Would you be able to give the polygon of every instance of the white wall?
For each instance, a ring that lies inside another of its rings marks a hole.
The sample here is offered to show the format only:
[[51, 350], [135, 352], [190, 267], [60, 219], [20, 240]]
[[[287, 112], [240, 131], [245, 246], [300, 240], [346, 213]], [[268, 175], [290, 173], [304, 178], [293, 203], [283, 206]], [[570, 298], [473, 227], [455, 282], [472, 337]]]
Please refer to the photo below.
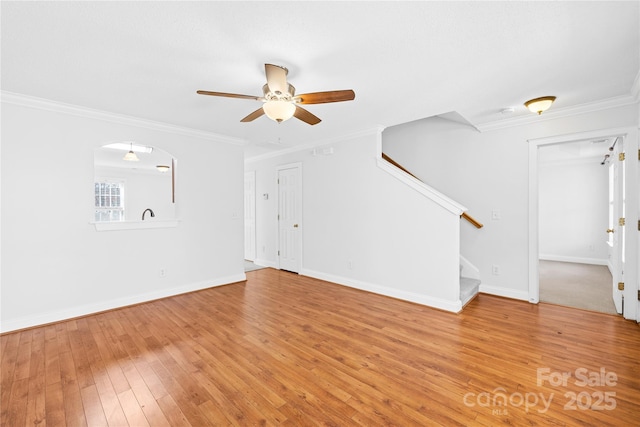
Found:
[[592, 264], [607, 265], [608, 255], [607, 235], [605, 231], [608, 227], [608, 165], [600, 165], [608, 147], [604, 146], [602, 157], [539, 163], [538, 177], [539, 187], [539, 250], [541, 259]]
[[[244, 279], [242, 211], [243, 201], [243, 155], [240, 147], [188, 132], [176, 131], [167, 126], [135, 125], [136, 120], [120, 121], [65, 113], [54, 109], [42, 109], [7, 101], [2, 97], [2, 224], [1, 318], [3, 332], [72, 317], [129, 304]], [[89, 222], [93, 212], [93, 150], [107, 142], [130, 140], [157, 147], [173, 154], [179, 161], [176, 198], [179, 226], [172, 228], [98, 232]], [[159, 277], [160, 268], [166, 271], [166, 277]]]
[[[376, 131], [336, 141], [326, 146], [334, 148], [334, 154], [313, 156], [311, 148], [272, 158], [251, 159], [246, 162], [246, 171], [256, 170], [257, 187], [257, 264], [277, 266], [276, 231], [277, 227], [276, 166], [289, 163], [302, 162], [303, 220], [301, 226], [303, 237], [303, 254], [301, 274], [307, 275], [366, 290], [456, 311], [459, 307], [458, 268], [459, 242], [459, 218], [438, 206], [377, 167], [376, 162], [378, 135]], [[269, 200], [262, 199], [265, 193], [269, 194]]]
[[[531, 124], [483, 132], [479, 132], [471, 127], [439, 118], [418, 121], [385, 129], [383, 136], [383, 151], [389, 155], [428, 184], [469, 208], [469, 213], [485, 224], [484, 228], [477, 229], [463, 222], [461, 228], [461, 254], [479, 269], [482, 277], [482, 291], [528, 301], [528, 140], [536, 138], [602, 129], [637, 125], [637, 104], [574, 116], [544, 120]], [[499, 275], [492, 275], [494, 265], [498, 267]], [[495, 210], [501, 219], [492, 219]]]

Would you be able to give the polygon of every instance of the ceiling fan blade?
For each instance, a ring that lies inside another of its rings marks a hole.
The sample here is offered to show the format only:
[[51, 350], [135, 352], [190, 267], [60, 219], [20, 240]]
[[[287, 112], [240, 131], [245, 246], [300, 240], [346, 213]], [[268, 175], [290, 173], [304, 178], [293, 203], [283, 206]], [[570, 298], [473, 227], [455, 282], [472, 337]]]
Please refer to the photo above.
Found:
[[310, 125], [314, 125], [320, 122], [322, 120], [303, 108], [296, 105], [296, 108], [294, 114], [295, 117], [309, 124]]
[[288, 92], [288, 86], [286, 78], [288, 71], [287, 69], [283, 67], [270, 64], [265, 64], [265, 72], [267, 80], [267, 84], [271, 92], [278, 94], [284, 94]]
[[197, 93], [202, 95], [206, 95], [224, 97], [237, 98], [244, 99], [261, 100], [261, 97], [253, 96], [249, 95], [235, 94], [231, 93], [215, 92], [208, 91], [198, 90]]
[[302, 94], [295, 97], [296, 102], [300, 104], [315, 104], [348, 101], [355, 99], [355, 92], [352, 90], [338, 90], [336, 91], [331, 91]]
[[260, 117], [264, 114], [264, 111], [262, 107], [261, 107], [248, 115], [242, 119], [241, 118], [241, 122], [250, 122]]

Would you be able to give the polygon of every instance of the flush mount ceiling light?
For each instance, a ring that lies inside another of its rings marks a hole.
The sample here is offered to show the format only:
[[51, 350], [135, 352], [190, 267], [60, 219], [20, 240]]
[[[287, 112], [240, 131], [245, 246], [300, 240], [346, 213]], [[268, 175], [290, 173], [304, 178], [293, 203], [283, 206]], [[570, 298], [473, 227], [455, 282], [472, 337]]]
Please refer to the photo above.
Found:
[[544, 97], [536, 98], [528, 101], [523, 104], [531, 111], [539, 115], [543, 112], [550, 108], [550, 107], [557, 97], [554, 96], [546, 96]]
[[139, 159], [133, 150], [133, 145], [131, 142], [131, 146], [130, 149], [125, 155], [123, 158], [123, 160], [128, 161], [139, 161]]

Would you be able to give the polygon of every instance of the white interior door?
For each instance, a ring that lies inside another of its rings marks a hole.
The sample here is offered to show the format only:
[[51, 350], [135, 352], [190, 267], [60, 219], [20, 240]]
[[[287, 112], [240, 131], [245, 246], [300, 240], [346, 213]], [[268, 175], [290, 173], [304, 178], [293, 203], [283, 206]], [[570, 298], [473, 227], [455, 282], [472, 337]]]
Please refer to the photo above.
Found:
[[255, 171], [250, 171], [245, 173], [244, 178], [244, 258], [247, 260], [254, 261], [256, 257], [256, 188]]
[[302, 190], [301, 179], [301, 165], [293, 165], [291, 166], [283, 166], [278, 169], [277, 177], [278, 181], [278, 263], [280, 269], [298, 273], [300, 268], [301, 248], [301, 225], [302, 211], [301, 194]]
[[610, 265], [612, 276], [612, 294], [617, 313], [623, 313], [623, 291], [619, 289], [619, 283], [624, 283], [625, 245], [625, 241], [624, 225], [621, 225], [620, 218], [625, 218], [624, 173], [624, 161], [620, 161], [620, 153], [624, 153], [623, 144], [623, 137], [618, 137], [614, 146], [614, 150], [612, 154], [609, 169], [609, 228], [606, 230], [609, 236], [608, 241], [610, 248]]

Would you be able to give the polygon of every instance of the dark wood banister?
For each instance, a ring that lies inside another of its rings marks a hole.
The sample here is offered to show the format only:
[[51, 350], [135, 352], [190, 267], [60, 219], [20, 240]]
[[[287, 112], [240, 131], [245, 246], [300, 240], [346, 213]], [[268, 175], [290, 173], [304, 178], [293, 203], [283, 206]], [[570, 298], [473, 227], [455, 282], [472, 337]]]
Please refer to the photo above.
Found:
[[[390, 157], [384, 153], [382, 153], [382, 158], [394, 166], [418, 180], [422, 182], [421, 180], [405, 168]], [[483, 224], [465, 212], [461, 213], [461, 218], [463, 218], [469, 222], [478, 229], [483, 227]]]

